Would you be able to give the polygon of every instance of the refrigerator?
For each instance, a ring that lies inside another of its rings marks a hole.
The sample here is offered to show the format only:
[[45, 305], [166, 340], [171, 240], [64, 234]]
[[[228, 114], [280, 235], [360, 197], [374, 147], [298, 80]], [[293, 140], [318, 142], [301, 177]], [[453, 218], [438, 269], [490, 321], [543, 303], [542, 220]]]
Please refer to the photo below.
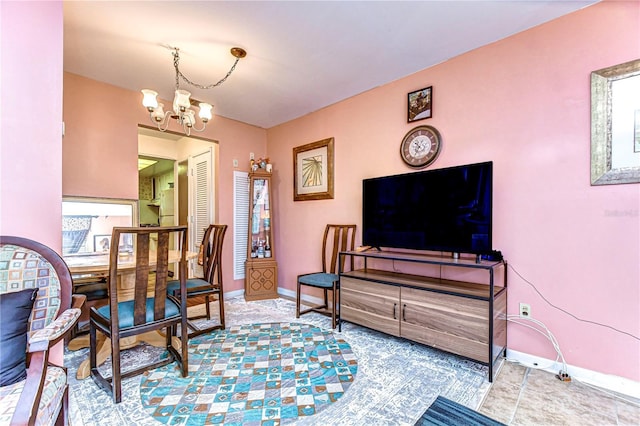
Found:
[[160, 196], [159, 219], [160, 226], [171, 226], [175, 224], [174, 207], [174, 189], [170, 188], [161, 191]]

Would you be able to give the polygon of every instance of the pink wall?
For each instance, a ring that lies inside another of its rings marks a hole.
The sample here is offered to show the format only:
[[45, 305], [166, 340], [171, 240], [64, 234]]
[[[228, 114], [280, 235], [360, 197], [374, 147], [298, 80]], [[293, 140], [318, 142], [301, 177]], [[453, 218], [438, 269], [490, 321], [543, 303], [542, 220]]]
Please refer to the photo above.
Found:
[[[2, 94], [0, 104], [1, 115], [0, 146], [0, 235], [13, 235], [34, 239], [61, 253], [62, 129], [62, 74], [63, 8], [61, 2], [0, 2], [1, 30], [1, 80]], [[51, 352], [51, 362], [62, 364], [63, 344], [59, 343]]]
[[2, 121], [0, 156], [0, 235], [15, 235], [37, 240], [59, 252], [61, 248], [62, 110], [62, 2], [33, 3], [26, 2], [1, 2], [2, 71], [1, 76], [2, 95], [1, 99]]
[[[640, 5], [636, 2], [604, 2], [452, 59], [408, 77], [268, 130], [268, 154], [275, 168], [277, 246], [280, 287], [294, 291], [296, 275], [318, 268], [320, 260], [319, 246], [324, 223], [361, 223], [361, 179], [411, 171], [400, 161], [399, 144], [405, 133], [418, 124], [434, 125], [442, 134], [444, 147], [433, 168], [490, 160], [494, 162], [494, 247], [503, 251], [507, 261], [551, 302], [578, 317], [601, 323], [640, 337], [640, 267], [639, 184], [590, 186], [590, 71], [640, 58]], [[640, 344], [637, 338], [577, 320], [547, 305], [525, 281], [509, 270], [509, 314], [516, 314], [519, 302], [531, 303], [533, 317], [543, 321], [557, 337], [568, 364], [640, 381]], [[293, 202], [292, 147], [335, 136], [335, 200]], [[555, 360], [555, 353], [545, 338], [511, 323], [508, 329], [510, 349]], [[434, 113], [432, 119], [406, 124], [406, 93], [432, 84], [434, 89]]]
[[[141, 93], [120, 88], [73, 74], [64, 73], [64, 116], [66, 131], [63, 148], [62, 189], [64, 195], [138, 199], [138, 173], [137, 166], [138, 144], [138, 125], [150, 125], [148, 114], [141, 104]], [[261, 157], [266, 153], [266, 130], [221, 117], [215, 117], [205, 131], [196, 136], [220, 142], [218, 171], [220, 186], [218, 190], [218, 213], [217, 222], [230, 224], [225, 240], [223, 259], [223, 280], [226, 292], [243, 289], [244, 281], [233, 279], [233, 170], [249, 171], [249, 151]], [[234, 170], [233, 159], [238, 159], [239, 167]], [[179, 131], [177, 127], [171, 130]]]

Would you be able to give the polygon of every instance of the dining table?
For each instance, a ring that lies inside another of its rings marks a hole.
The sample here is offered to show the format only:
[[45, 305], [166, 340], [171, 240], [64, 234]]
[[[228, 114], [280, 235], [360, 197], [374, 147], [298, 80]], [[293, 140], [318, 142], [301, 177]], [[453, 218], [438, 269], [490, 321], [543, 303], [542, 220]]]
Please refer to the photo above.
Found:
[[[74, 281], [85, 282], [89, 279], [97, 280], [108, 277], [109, 271], [109, 253], [93, 253], [85, 255], [70, 255], [63, 258], [67, 264]], [[118, 301], [133, 300], [133, 292], [135, 285], [135, 278], [136, 266], [135, 255], [126, 252], [118, 260], [119, 264], [117, 281], [118, 289]], [[126, 349], [131, 348], [143, 342], [156, 347], [166, 347], [166, 336], [155, 330], [145, 333], [120, 339], [120, 349]], [[97, 333], [97, 365], [102, 365], [111, 354], [111, 344], [109, 339], [101, 333]], [[89, 347], [89, 335], [81, 335], [69, 341], [67, 348], [73, 351]], [[90, 367], [89, 356], [79, 366], [76, 375], [77, 379], [86, 379], [90, 374]], [[182, 252], [178, 250], [169, 250], [169, 263], [178, 263]], [[188, 261], [196, 259], [199, 253], [188, 251], [186, 256]], [[150, 252], [150, 267], [154, 266], [156, 256], [154, 252]]]

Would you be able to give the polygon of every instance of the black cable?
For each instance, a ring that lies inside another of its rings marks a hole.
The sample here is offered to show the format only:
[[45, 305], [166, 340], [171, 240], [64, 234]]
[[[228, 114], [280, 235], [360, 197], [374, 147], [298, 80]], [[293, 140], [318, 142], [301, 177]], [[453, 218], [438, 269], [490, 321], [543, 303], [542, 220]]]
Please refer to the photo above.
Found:
[[629, 336], [637, 340], [640, 340], [640, 337], [634, 335], [628, 332], [623, 331], [611, 326], [593, 321], [580, 318], [569, 312], [555, 305], [545, 298], [539, 290], [529, 281], [525, 278], [509, 263], [508, 266], [512, 271], [526, 283], [531, 286], [540, 297], [548, 304], [552, 307], [566, 314], [579, 321], [592, 324], [611, 329], [612, 330]]

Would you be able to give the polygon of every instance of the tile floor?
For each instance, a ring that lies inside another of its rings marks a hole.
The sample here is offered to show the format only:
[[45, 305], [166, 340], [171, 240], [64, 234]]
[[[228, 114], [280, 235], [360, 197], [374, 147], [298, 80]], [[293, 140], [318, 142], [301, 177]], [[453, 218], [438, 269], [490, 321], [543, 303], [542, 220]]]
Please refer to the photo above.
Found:
[[[336, 422], [339, 416], [333, 417], [328, 412], [319, 414], [298, 423], [304, 424], [401, 425], [410, 426], [428, 406], [427, 400], [433, 400], [440, 393], [507, 425], [565, 425], [596, 426], [619, 425], [640, 425], [640, 401], [598, 390], [576, 380], [561, 382], [553, 374], [540, 370], [527, 368], [514, 363], [505, 361], [491, 387], [482, 372], [478, 371], [474, 386], [461, 387], [459, 383], [448, 379], [441, 383], [442, 390], [430, 383], [417, 387], [414, 382], [422, 376], [417, 376], [403, 385], [383, 377], [375, 369], [376, 365], [364, 355], [370, 352], [370, 348], [362, 353], [362, 379], [370, 369], [369, 375], [383, 381], [372, 386], [364, 386], [365, 390], [386, 392], [388, 402], [379, 413], [371, 413], [367, 418], [355, 416], [350, 406], [357, 412], [370, 397], [357, 394], [357, 385], [345, 395], [343, 403], [352, 398], [353, 402], [345, 405], [345, 417]], [[81, 388], [81, 384], [72, 377], [70, 381], [76, 403], [72, 404], [72, 425], [77, 426], [106, 426], [127, 424], [122, 419], [132, 419], [131, 413], [139, 411], [139, 396], [132, 408], [123, 403], [116, 407], [111, 406], [109, 398], [99, 389], [93, 390], [90, 381], [85, 383], [90, 389]], [[247, 303], [238, 298], [228, 301], [228, 324], [244, 322], [250, 318], [276, 320], [293, 320], [294, 304], [284, 299]], [[381, 335], [379, 342], [372, 342], [378, 355], [389, 344], [401, 345], [414, 356], [424, 359], [423, 351], [431, 351], [421, 345], [412, 345], [401, 339], [390, 339]], [[356, 346], [359, 340], [365, 343], [376, 339], [377, 333], [370, 333], [354, 325], [343, 329], [343, 337]], [[78, 410], [78, 400], [108, 399], [100, 408], [116, 420], [110, 421], [102, 417], [95, 411], [87, 408]], [[329, 320], [314, 313], [303, 317], [304, 321], [325, 327], [329, 327]], [[426, 406], [408, 408], [407, 404], [421, 400]], [[139, 386], [132, 377], [131, 392], [137, 391]], [[393, 345], [390, 352], [397, 356], [398, 348]], [[467, 369], [469, 362], [455, 361]], [[418, 392], [422, 395], [419, 399], [411, 392]], [[382, 414], [390, 414], [384, 422]], [[71, 366], [71, 375], [76, 373]], [[397, 401], [402, 396], [406, 401]], [[448, 364], [439, 359], [441, 365]], [[135, 421], [128, 424], [139, 424]], [[121, 411], [122, 416], [116, 414]]]
[[606, 391], [600, 390], [578, 381], [562, 382], [551, 373], [545, 371], [524, 367], [512, 362], [505, 362], [478, 411], [496, 420], [509, 425], [578, 425], [582, 426], [629, 425], [640, 425], [640, 401], [624, 396], [618, 396]]

